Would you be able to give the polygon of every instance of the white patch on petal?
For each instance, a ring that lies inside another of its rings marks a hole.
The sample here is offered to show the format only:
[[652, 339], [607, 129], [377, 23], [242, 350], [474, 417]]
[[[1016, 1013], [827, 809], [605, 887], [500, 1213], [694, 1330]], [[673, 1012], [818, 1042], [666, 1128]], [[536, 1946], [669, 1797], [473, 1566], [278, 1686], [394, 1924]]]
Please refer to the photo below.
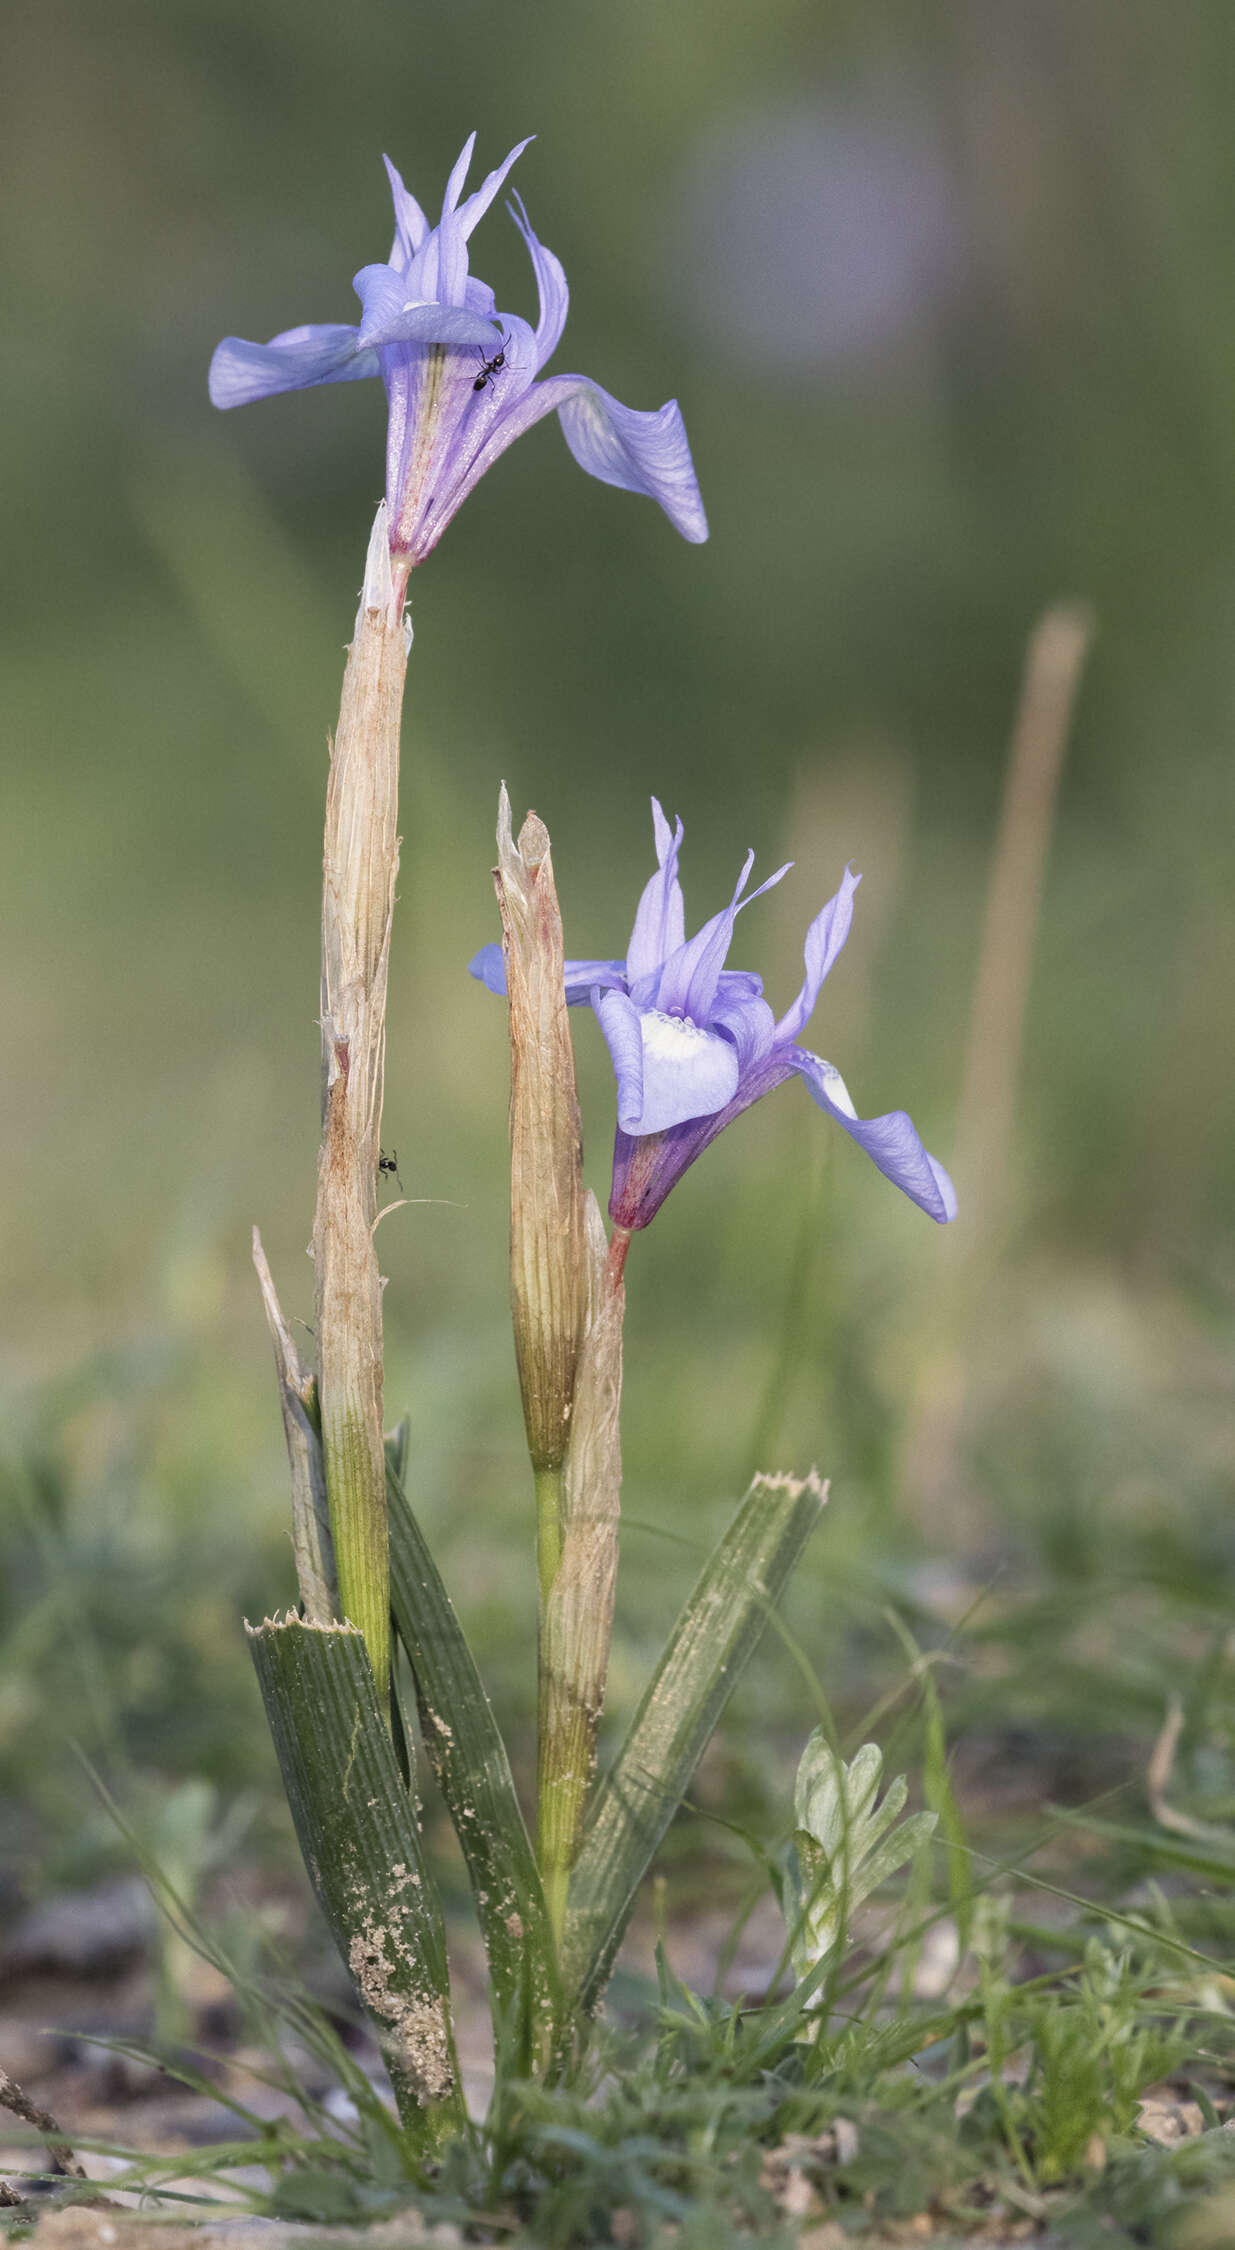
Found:
[[824, 1089], [828, 1097], [845, 1116], [857, 1122], [858, 1113], [841, 1074], [834, 1066], [820, 1058], [816, 1058]]
[[641, 1134], [667, 1130], [689, 1119], [714, 1114], [733, 1098], [738, 1084], [739, 1062], [731, 1042], [685, 1019], [650, 1009], [639, 1017], [643, 1054], [643, 1105], [637, 1131]]

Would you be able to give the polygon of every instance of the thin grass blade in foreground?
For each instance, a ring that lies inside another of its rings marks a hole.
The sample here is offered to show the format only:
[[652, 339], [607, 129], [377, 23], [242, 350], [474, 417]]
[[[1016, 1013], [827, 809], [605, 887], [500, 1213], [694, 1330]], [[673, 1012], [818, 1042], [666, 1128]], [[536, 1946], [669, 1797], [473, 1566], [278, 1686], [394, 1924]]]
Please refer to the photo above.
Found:
[[422, 2146], [430, 2150], [466, 2126], [454, 2046], [444, 1934], [435, 1886], [423, 1858], [414, 1812], [401, 1777], [363, 1636], [350, 1624], [318, 1627], [292, 1616], [247, 1630], [297, 1835], [319, 1901], [364, 2006], [376, 2023], [403, 2122]]
[[395, 1625], [413, 1668], [425, 1747], [452, 1818], [467, 1865], [490, 1968], [492, 2010], [499, 2041], [514, 2028], [531, 2068], [542, 2058], [562, 2015], [561, 1986], [540, 1877], [515, 1790], [506, 1749], [474, 1660], [435, 1563], [388, 1456], [391, 1591]]
[[813, 1473], [803, 1480], [786, 1475], [758, 1475], [736, 1517], [712, 1554], [674, 1629], [615, 1760], [599, 1789], [573, 1873], [564, 1952], [566, 1975], [587, 2011], [599, 2004], [643, 1876], [679, 1804], [705, 1747], [826, 1502], [827, 1486]]
[[258, 1227], [252, 1229], [252, 1253], [274, 1350], [292, 1487], [292, 1536], [298, 1587], [306, 1618], [313, 1624], [328, 1624], [339, 1617], [338, 1594], [314, 1378], [302, 1363], [278, 1299]]

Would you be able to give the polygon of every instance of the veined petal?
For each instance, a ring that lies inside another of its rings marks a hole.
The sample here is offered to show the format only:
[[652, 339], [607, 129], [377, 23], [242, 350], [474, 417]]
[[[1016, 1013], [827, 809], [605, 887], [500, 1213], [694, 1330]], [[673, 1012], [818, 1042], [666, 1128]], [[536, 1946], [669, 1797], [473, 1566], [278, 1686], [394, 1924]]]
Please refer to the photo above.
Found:
[[715, 916], [665, 964], [660, 983], [659, 1004], [666, 1009], [681, 1009], [697, 1022], [707, 1022], [710, 1018], [738, 912], [781, 881], [793, 863], [786, 863], [745, 899], [741, 898], [755, 857], [752, 850], [747, 857], [728, 908]]
[[860, 879], [847, 865], [841, 887], [811, 924], [806, 937], [804, 950], [806, 972], [803, 984], [793, 1004], [776, 1025], [777, 1042], [795, 1042], [814, 1009], [822, 983], [846, 941], [851, 924], [853, 895]]
[[[565, 962], [565, 983], [568, 1006], [588, 1003], [597, 989], [621, 986], [624, 980], [624, 965], [621, 961], [588, 960]], [[503, 950], [500, 943], [492, 943], [481, 948], [470, 963], [468, 973], [497, 996], [505, 997], [507, 989]]]
[[567, 1005], [577, 1005], [590, 1002], [597, 989], [626, 989], [625, 963], [619, 960], [594, 959], [590, 960], [567, 960], [564, 965]]
[[701, 543], [709, 532], [680, 408], [674, 399], [654, 412], [627, 409], [590, 378], [576, 375], [551, 378], [543, 388], [556, 390], [554, 401], [568, 446], [580, 466], [599, 480], [656, 499], [678, 531], [691, 543]]
[[429, 234], [418, 253], [409, 277], [415, 282], [417, 295], [449, 305], [462, 305], [464, 298], [468, 271], [467, 236], [456, 209], [474, 151], [476, 136], [474, 131], [469, 137], [449, 176], [438, 226]]
[[763, 994], [763, 979], [757, 972], [722, 970], [718, 980], [717, 993], [718, 1001], [736, 998], [760, 998]]
[[628, 1130], [638, 1131], [638, 1124], [626, 1125], [627, 1118], [638, 1120], [643, 1108], [643, 1048], [640, 1015], [624, 992], [596, 989], [592, 1003], [608, 1047], [617, 1079], [619, 1121]]
[[213, 354], [209, 372], [209, 395], [214, 406], [226, 409], [276, 394], [330, 382], [356, 380], [379, 374], [376, 352], [360, 347], [357, 328], [340, 324], [309, 324], [277, 334], [265, 345], [234, 337], [223, 338]]
[[653, 797], [652, 802], [658, 870], [645, 887], [638, 906], [627, 953], [626, 970], [630, 984], [657, 971], [663, 962], [684, 943], [684, 899], [677, 873], [678, 858], [684, 833], [680, 818], [671, 831], [659, 802]]
[[393, 266], [398, 261], [402, 269], [406, 270], [427, 239], [430, 231], [428, 220], [416, 200], [406, 188], [401, 176], [387, 155], [383, 159], [390, 184], [396, 217], [396, 230], [390, 261]]
[[943, 1224], [956, 1217], [957, 1201], [951, 1180], [941, 1164], [924, 1147], [907, 1113], [897, 1112], [866, 1120], [859, 1118], [845, 1083], [834, 1066], [809, 1052], [793, 1047], [786, 1052], [786, 1062], [804, 1078], [815, 1101], [865, 1150], [879, 1170], [934, 1219]]
[[488, 348], [496, 344], [495, 321], [478, 311], [409, 295], [410, 275], [379, 263], [360, 268], [352, 283], [363, 307], [359, 334], [362, 348], [373, 350], [403, 343], [441, 343]]
[[774, 1040], [774, 1022], [770, 1006], [760, 997], [726, 995], [722, 992], [713, 1004], [709, 1019], [712, 1027], [726, 1033], [733, 1042], [738, 1056], [740, 1077], [754, 1068], [770, 1053]]
[[508, 208], [525, 241], [533, 266], [538, 288], [539, 314], [535, 337], [537, 371], [545, 364], [556, 348], [564, 329], [569, 303], [569, 291], [564, 271], [557, 257], [540, 242], [532, 229], [521, 197], [515, 190]]
[[[618, 1073], [618, 1122], [624, 1132], [634, 1135], [661, 1133], [694, 1118], [711, 1116], [726, 1107], [736, 1093], [740, 1071], [737, 1051], [728, 1039], [687, 1021], [655, 1010], [637, 1010], [624, 994], [598, 994], [594, 1002]], [[634, 1069], [632, 1033], [637, 1029], [640, 1046], [638, 1073]]]
[[443, 198], [442, 213], [443, 220], [455, 214], [474, 152], [477, 135], [474, 129], [466, 141], [449, 176]]
[[[417, 560], [428, 552], [453, 514], [491, 466], [507, 448], [548, 413], [559, 411], [581, 383], [596, 391], [583, 377], [550, 377], [517, 392], [512, 385], [494, 408], [484, 441], [457, 476], [452, 479], [447, 496], [439, 492], [432, 534], [417, 545]], [[706, 537], [706, 527], [690, 469], [690, 485], [695, 497], [698, 528], [691, 530], [670, 503], [670, 497], [650, 483], [617, 475], [605, 479], [656, 498], [685, 537], [698, 540]], [[634, 415], [634, 422], [655, 422], [659, 417]], [[392, 521], [399, 521], [398, 513], [392, 510]]]
[[512, 166], [536, 136], [526, 137], [511, 150], [502, 164], [489, 173], [481, 185], [460, 208], [457, 215], [464, 240], [468, 239], [480, 219], [490, 207], [505, 181]]

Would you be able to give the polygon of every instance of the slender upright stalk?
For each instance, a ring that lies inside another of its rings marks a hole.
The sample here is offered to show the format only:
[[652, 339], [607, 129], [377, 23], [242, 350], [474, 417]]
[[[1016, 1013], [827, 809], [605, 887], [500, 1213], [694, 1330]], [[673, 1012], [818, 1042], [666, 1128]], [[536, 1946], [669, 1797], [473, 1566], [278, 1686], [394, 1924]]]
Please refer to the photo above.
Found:
[[611, 1261], [598, 1206], [582, 1187], [582, 1149], [565, 991], [562, 936], [547, 831], [531, 814], [514, 842], [505, 790], [499, 807], [497, 890], [502, 917], [511, 1042], [511, 1287], [516, 1353], [536, 1495], [539, 1602], [538, 1671], [538, 1862], [555, 1937], [564, 1927], [570, 1872], [577, 1852], [607, 1671], [617, 1557], [623, 1246]]
[[972, 1002], [956, 1148], [956, 1176], [965, 1200], [966, 1224], [933, 1299], [930, 1351], [921, 1366], [905, 1444], [905, 1485], [912, 1501], [925, 1510], [950, 1509], [955, 1534], [957, 1448], [968, 1401], [974, 1326], [985, 1280], [998, 1253], [1008, 1191], [1016, 1095], [1039, 914], [1056, 806], [1075, 706], [1094, 630], [1094, 619], [1082, 605], [1063, 603], [1046, 610], [1030, 636], [1007, 763], [1001, 814], [991, 862], [976, 983]]
[[565, 1928], [571, 1875], [577, 1855], [595, 1762], [597, 1735], [607, 1680], [617, 1568], [621, 1471], [620, 1411], [625, 1290], [611, 1261], [599, 1207], [589, 1194], [585, 1204], [588, 1297], [562, 1488], [562, 1517], [558, 1566], [541, 1604], [538, 1769], [538, 1860], [551, 1925], [559, 1944]]
[[383, 502], [370, 539], [364, 588], [348, 658], [328, 782], [323, 863], [321, 1011], [322, 1051], [322, 1132], [312, 1250], [315, 1265], [319, 1403], [327, 1494], [342, 1613], [363, 1632], [380, 1698], [388, 1691], [390, 1665], [388, 1552], [382, 1406], [383, 1364], [381, 1286], [374, 1243], [384, 1072], [387, 977], [399, 840], [396, 832], [400, 717], [411, 626], [403, 618], [403, 582], [392, 575]]

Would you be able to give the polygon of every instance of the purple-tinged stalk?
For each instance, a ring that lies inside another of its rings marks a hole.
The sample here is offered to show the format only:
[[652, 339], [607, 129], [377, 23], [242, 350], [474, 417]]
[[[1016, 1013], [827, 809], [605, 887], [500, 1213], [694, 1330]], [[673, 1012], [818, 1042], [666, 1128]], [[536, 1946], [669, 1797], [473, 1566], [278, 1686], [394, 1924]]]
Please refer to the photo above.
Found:
[[536, 1486], [539, 1601], [538, 1700], [538, 1860], [552, 1927], [559, 1937], [564, 1924], [571, 1866], [577, 1851], [607, 1673], [616, 1573], [620, 1467], [619, 1421], [624, 1290], [609, 1272], [603, 1221], [594, 1197], [583, 1195], [580, 1121], [565, 990], [562, 933], [547, 830], [531, 813], [514, 842], [505, 787], [500, 795], [496, 887], [503, 928], [502, 954], [511, 1044], [511, 1294], [516, 1353], [529, 1451]]
[[389, 1582], [383, 1425], [383, 1350], [380, 1278], [375, 1247], [384, 1071], [387, 976], [398, 858], [397, 813], [400, 719], [411, 630], [392, 576], [384, 502], [370, 540], [363, 593], [348, 657], [328, 781], [323, 862], [321, 1004], [322, 1060], [322, 1133], [312, 1245], [316, 1283], [317, 1389], [324, 1467], [341, 1611], [365, 1636], [379, 1697], [387, 1695], [390, 1672]]

